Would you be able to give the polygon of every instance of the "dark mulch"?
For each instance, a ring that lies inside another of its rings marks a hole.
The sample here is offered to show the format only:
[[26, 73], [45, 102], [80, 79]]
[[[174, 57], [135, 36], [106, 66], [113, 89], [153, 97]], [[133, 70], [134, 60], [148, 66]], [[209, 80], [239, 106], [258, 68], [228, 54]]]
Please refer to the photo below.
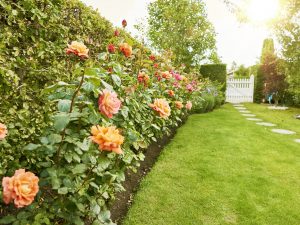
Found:
[[[145, 160], [141, 162], [140, 166], [135, 173], [130, 170], [127, 171], [125, 177], [126, 177], [125, 182], [122, 184], [126, 191], [117, 194], [116, 200], [112, 204], [110, 209], [111, 213], [111, 217], [113, 221], [120, 225], [125, 217], [133, 201], [134, 194], [136, 193], [139, 188], [139, 185], [144, 176], [150, 171], [164, 147], [170, 142], [175, 135], [178, 127], [171, 129], [171, 136], [165, 136], [161, 139], [154, 143], [149, 146], [144, 153], [145, 155]], [[184, 124], [186, 120], [186, 117], [180, 125], [180, 126]]]

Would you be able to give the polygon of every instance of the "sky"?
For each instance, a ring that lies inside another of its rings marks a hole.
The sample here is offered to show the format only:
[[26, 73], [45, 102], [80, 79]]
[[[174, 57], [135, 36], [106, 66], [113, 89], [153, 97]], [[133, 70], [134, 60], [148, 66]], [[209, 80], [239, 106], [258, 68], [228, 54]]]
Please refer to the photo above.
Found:
[[[261, 27], [251, 24], [241, 24], [237, 19], [235, 15], [231, 13], [221, 0], [203, 0], [207, 7], [207, 13], [209, 21], [214, 25], [217, 35], [216, 37], [218, 53], [224, 63], [231, 65], [234, 60], [239, 65], [250, 66], [256, 64], [260, 56], [263, 42], [264, 39], [270, 37], [270, 33], [266, 27]], [[128, 23], [127, 29], [133, 34], [137, 33], [133, 25], [136, 24], [142, 19], [146, 19], [148, 14], [147, 11], [147, 6], [152, 0], [80, 0], [88, 5], [98, 9], [101, 15], [108, 19], [110, 21], [116, 26], [121, 26], [121, 20], [126, 19]]]

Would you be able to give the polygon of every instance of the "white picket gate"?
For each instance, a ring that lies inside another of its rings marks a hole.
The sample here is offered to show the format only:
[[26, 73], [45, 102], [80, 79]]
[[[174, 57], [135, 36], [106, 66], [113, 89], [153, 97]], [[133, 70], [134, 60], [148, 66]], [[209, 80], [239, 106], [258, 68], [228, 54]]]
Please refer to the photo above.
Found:
[[253, 102], [254, 86], [254, 75], [252, 75], [251, 74], [250, 79], [235, 79], [231, 78], [227, 79], [226, 98], [226, 102], [235, 103], [249, 102]]

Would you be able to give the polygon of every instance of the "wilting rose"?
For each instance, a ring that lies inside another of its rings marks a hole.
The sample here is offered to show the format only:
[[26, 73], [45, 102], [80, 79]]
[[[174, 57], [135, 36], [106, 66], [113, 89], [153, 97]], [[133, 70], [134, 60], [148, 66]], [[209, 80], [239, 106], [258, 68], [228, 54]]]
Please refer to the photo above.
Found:
[[8, 132], [7, 129], [6, 125], [5, 125], [1, 123], [0, 124], [0, 140], [2, 140], [6, 137]]
[[124, 89], [124, 90], [127, 95], [133, 94], [135, 91], [137, 87], [134, 85], [133, 86], [129, 86]]
[[99, 150], [112, 151], [118, 154], [122, 154], [123, 153], [121, 147], [124, 141], [124, 137], [118, 133], [120, 131], [113, 126], [107, 127], [103, 127], [96, 125], [98, 126], [93, 126], [91, 129], [92, 137], [91, 135], [91, 140], [99, 145]]
[[177, 109], [182, 109], [183, 107], [183, 103], [180, 101], [175, 101], [175, 105]]
[[175, 95], [174, 91], [172, 90], [168, 90], [168, 92], [167, 90], [168, 94], [170, 97], [174, 97]]
[[16, 207], [19, 208], [29, 205], [33, 202], [35, 197], [39, 190], [38, 181], [39, 183], [39, 178], [36, 176], [31, 172], [25, 172], [25, 169], [20, 169], [15, 171], [15, 173], [13, 177], [5, 177], [2, 179], [3, 193], [3, 201], [7, 204], [8, 204], [13, 201]]
[[106, 70], [110, 73], [114, 72], [113, 71], [113, 68], [110, 67]]
[[107, 48], [110, 53], [115, 53], [116, 49], [114, 45], [113, 44], [109, 44]]
[[83, 43], [75, 41], [72, 41], [70, 45], [68, 45], [68, 47], [66, 51], [67, 54], [71, 54], [72, 53], [82, 58], [88, 58], [88, 54], [89, 50]]
[[148, 105], [160, 115], [160, 117], [161, 117], [165, 119], [169, 117], [171, 113], [171, 111], [170, 107], [168, 103], [165, 99], [155, 99], [153, 104]]
[[166, 72], [162, 72], [162, 77], [166, 79], [170, 79], [172, 76], [169, 71], [164, 71]]
[[125, 19], [122, 21], [122, 25], [124, 29], [127, 25], [127, 21]]
[[119, 48], [122, 53], [127, 57], [130, 57], [132, 54], [132, 47], [126, 43], [121, 43], [123, 44], [120, 44]]
[[104, 90], [103, 90], [102, 94], [99, 98], [98, 103], [99, 109], [101, 113], [109, 118], [112, 118], [114, 114], [117, 114], [121, 106], [121, 102], [118, 98], [116, 93], [112, 91], [106, 89]]
[[187, 101], [186, 105], [186, 109], [189, 110], [191, 110], [192, 106], [192, 102], [191, 101]]
[[154, 55], [150, 55], [149, 58], [151, 61], [155, 61], [156, 57]]
[[144, 72], [139, 72], [138, 77], [139, 84], [140, 83], [144, 84], [144, 86], [147, 86], [149, 82], [150, 79], [148, 75]]
[[119, 30], [117, 28], [114, 33], [114, 34], [117, 38], [120, 34]]

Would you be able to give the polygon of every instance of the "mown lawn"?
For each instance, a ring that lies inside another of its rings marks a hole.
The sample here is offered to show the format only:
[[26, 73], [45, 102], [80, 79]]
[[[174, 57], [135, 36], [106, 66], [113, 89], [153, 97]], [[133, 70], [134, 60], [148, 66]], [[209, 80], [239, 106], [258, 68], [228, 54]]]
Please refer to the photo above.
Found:
[[300, 225], [300, 144], [294, 142], [285, 136], [273, 133], [268, 129], [257, 125], [252, 121], [248, 121], [236, 110], [230, 105], [226, 105], [220, 109], [212, 113], [191, 116], [185, 125], [179, 129], [174, 139], [164, 150], [152, 170], [141, 183], [140, 189], [134, 198], [134, 202], [124, 222], [125, 225], [204, 225], [221, 224], [260, 225]]

